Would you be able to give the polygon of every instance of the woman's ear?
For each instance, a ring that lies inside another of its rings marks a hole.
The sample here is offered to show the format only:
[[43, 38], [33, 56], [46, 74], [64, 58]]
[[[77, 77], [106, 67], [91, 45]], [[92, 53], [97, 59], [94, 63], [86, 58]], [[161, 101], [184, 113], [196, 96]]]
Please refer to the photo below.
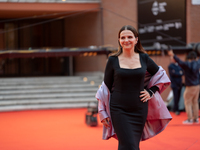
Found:
[[118, 43], [120, 47], [122, 47], [120, 43], [120, 39], [118, 39]]
[[138, 37], [136, 37], [136, 45], [138, 42]]

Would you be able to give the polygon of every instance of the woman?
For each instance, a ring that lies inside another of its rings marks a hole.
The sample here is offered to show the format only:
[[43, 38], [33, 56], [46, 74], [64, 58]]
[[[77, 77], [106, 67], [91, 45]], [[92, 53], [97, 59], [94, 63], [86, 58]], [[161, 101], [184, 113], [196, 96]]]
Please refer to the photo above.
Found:
[[[158, 73], [159, 68], [149, 56], [145, 52], [140, 42], [137, 31], [132, 26], [128, 25], [121, 28], [118, 35], [119, 41], [119, 51], [115, 54], [109, 57], [105, 70], [104, 81], [102, 85], [98, 91], [96, 97], [99, 101], [99, 113], [101, 121], [106, 128], [111, 130], [106, 130], [104, 127], [104, 139], [107, 139], [112, 136], [118, 139], [119, 143], [118, 146], [118, 150], [139, 150], [139, 143], [142, 138], [147, 139], [153, 136], [158, 133], [166, 127], [162, 124], [160, 129], [154, 135], [153, 131], [158, 129], [157, 127], [153, 129], [148, 130], [150, 126], [146, 121], [148, 112], [148, 100], [154, 95], [156, 91], [163, 91], [163, 82], [157, 82], [154, 77], [155, 82], [148, 88], [144, 89], [144, 84], [146, 71], [148, 71], [152, 77], [153, 76]], [[169, 80], [165, 75], [165, 82], [168, 86], [170, 82]], [[164, 106], [159, 104], [160, 108], [167, 111]], [[171, 116], [167, 113], [167, 117], [170, 121]], [[147, 126], [145, 132], [144, 130], [145, 122]], [[148, 137], [144, 136], [148, 133]], [[158, 76], [162, 76], [159, 73]], [[152, 118], [151, 114], [149, 118]]]

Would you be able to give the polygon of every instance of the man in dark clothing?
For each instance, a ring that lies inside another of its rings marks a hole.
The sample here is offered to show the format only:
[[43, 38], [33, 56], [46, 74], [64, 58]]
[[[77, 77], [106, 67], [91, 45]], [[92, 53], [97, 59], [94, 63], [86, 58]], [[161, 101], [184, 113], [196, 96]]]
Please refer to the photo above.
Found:
[[173, 91], [173, 100], [174, 104], [173, 106], [173, 110], [177, 116], [178, 115], [180, 114], [179, 108], [179, 104], [178, 106], [179, 102], [181, 93], [182, 85], [182, 79], [183, 71], [182, 69], [174, 59], [175, 58], [170, 57], [171, 61], [170, 65], [168, 67], [170, 77], [171, 81], [171, 87]]
[[186, 87], [184, 93], [184, 99], [185, 107], [187, 115], [187, 120], [183, 121], [183, 124], [186, 124], [199, 123], [199, 107], [198, 103], [199, 93], [199, 76], [200, 62], [200, 58], [198, 61], [197, 58], [197, 54], [193, 51], [190, 52], [187, 56], [187, 61], [185, 62], [181, 60], [175, 55], [174, 54], [172, 50], [170, 50], [169, 52], [168, 50], [168, 55], [174, 58], [175, 60], [180, 66], [184, 71], [185, 79], [185, 85]]

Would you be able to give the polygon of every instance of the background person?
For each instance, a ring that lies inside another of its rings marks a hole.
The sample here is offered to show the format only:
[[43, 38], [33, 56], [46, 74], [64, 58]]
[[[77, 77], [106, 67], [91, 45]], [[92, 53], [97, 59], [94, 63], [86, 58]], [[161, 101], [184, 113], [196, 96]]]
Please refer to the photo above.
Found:
[[170, 57], [170, 62], [171, 60], [170, 66], [169, 64], [168, 69], [170, 77], [171, 82], [171, 86], [173, 93], [173, 110], [177, 116], [178, 115], [180, 114], [179, 106], [180, 96], [181, 96], [182, 82], [183, 71], [182, 69], [174, 59], [173, 57]]
[[187, 56], [186, 62], [183, 61], [178, 58], [173, 52], [173, 50], [169, 50], [168, 53], [169, 56], [174, 58], [175, 60], [180, 66], [184, 71], [185, 79], [185, 83], [184, 100], [185, 108], [187, 115], [187, 120], [183, 121], [183, 124], [186, 124], [199, 123], [199, 106], [198, 102], [199, 94], [199, 76], [200, 60], [197, 61], [197, 54], [193, 51], [189, 52], [189, 53]]

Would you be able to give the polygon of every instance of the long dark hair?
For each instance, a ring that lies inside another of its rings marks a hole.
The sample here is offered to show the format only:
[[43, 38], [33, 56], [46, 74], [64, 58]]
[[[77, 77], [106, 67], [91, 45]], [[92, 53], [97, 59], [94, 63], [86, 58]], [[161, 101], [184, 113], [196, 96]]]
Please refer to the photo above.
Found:
[[[133, 26], [129, 25], [126, 25], [122, 27], [119, 31], [118, 36], [118, 38], [119, 40], [121, 32], [125, 30], [129, 30], [133, 33], [136, 38], [138, 38], [137, 44], [136, 45], [134, 51], [138, 53], [146, 53], [146, 52], [142, 46], [140, 40], [139, 35], [137, 31]], [[120, 41], [118, 41], [119, 47], [117, 52], [111, 54], [111, 56], [119, 56], [122, 52], [123, 54], [123, 50], [122, 47], [119, 42]]]

